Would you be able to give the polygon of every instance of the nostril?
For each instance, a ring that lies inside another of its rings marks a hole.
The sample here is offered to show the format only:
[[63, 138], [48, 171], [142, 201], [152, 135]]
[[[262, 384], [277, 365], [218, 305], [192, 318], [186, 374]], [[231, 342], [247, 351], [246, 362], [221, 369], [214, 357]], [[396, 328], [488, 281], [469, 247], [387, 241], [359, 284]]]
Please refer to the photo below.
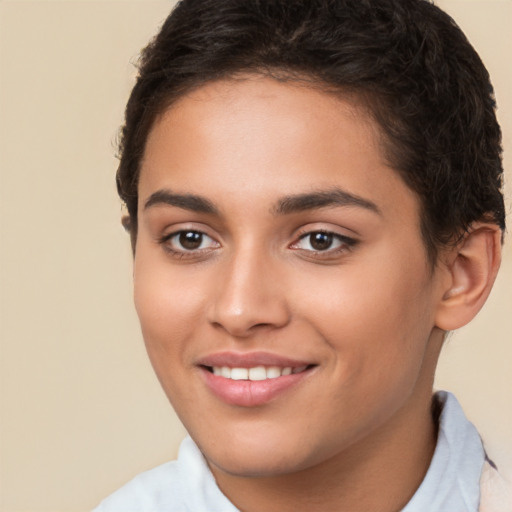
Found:
[[269, 323], [258, 323], [254, 325], [250, 328], [254, 329], [257, 328], [266, 327], [272, 325]]

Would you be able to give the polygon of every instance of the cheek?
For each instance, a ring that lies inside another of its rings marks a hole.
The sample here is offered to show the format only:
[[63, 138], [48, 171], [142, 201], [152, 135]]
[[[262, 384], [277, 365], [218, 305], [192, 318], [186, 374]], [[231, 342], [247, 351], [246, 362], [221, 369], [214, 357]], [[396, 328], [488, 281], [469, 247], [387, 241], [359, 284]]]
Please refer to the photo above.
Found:
[[160, 366], [165, 367], [174, 360], [183, 358], [194, 327], [202, 314], [204, 291], [198, 287], [195, 279], [180, 277], [180, 273], [173, 271], [164, 258], [147, 256], [142, 249], [136, 256], [134, 264], [134, 300], [136, 309], [140, 322], [144, 340], [152, 363], [158, 374]]
[[301, 294], [297, 304], [302, 304], [302, 314], [308, 317], [336, 355], [336, 361], [350, 380], [366, 383], [371, 386], [386, 379], [398, 379], [400, 375], [406, 380], [410, 380], [418, 373], [433, 324], [433, 317], [430, 298], [429, 283], [422, 253], [415, 257], [399, 259], [384, 255], [372, 262], [350, 265], [340, 269], [335, 277], [328, 273], [323, 276], [316, 275], [304, 288], [308, 290], [307, 294]]

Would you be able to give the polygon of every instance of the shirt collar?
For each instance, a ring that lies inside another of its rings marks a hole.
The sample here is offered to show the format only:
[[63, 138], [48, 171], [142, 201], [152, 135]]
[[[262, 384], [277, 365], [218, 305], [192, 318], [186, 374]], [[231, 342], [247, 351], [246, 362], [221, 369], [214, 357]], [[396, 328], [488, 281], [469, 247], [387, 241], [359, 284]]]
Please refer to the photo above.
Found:
[[417, 491], [402, 512], [426, 512], [434, 510], [438, 512], [476, 512], [479, 506], [480, 492], [479, 484], [481, 473], [485, 458], [485, 454], [479, 434], [473, 424], [469, 422], [456, 398], [452, 394], [442, 391], [435, 394], [434, 398], [442, 409], [439, 421], [438, 440], [430, 466], [424, 479]]

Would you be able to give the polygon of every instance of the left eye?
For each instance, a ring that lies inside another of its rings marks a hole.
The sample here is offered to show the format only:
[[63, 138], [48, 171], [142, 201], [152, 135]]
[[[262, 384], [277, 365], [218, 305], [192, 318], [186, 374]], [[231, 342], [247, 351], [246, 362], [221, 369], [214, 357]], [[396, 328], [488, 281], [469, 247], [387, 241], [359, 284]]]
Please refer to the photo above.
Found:
[[165, 241], [172, 250], [185, 252], [198, 250], [217, 247], [218, 244], [209, 236], [201, 232], [189, 230], [190, 231], [183, 230], [168, 236]]
[[293, 245], [293, 248], [317, 252], [324, 252], [330, 250], [335, 250], [344, 247], [352, 246], [354, 242], [353, 240], [331, 232], [315, 231], [317, 232], [311, 232], [304, 235], [300, 238], [298, 242]]

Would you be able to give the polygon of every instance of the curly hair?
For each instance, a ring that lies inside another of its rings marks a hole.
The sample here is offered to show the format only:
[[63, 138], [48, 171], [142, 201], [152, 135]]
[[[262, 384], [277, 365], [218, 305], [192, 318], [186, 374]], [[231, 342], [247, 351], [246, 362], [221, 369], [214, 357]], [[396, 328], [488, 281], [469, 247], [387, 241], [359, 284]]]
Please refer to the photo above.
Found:
[[439, 248], [459, 240], [476, 220], [494, 223], [505, 231], [505, 211], [502, 191], [501, 132], [495, 116], [496, 104], [488, 73], [480, 58], [453, 19], [427, 0], [181, 0], [171, 13], [156, 36], [141, 54], [138, 77], [126, 107], [125, 123], [121, 131], [117, 177], [118, 192], [128, 209], [133, 244], [137, 233], [138, 180], [147, 137], [156, 119], [177, 99], [205, 83], [247, 72], [271, 76], [279, 80], [304, 81], [338, 94], [355, 93], [381, 128], [386, 159], [419, 198], [421, 209], [421, 231], [430, 261], [435, 262]]

